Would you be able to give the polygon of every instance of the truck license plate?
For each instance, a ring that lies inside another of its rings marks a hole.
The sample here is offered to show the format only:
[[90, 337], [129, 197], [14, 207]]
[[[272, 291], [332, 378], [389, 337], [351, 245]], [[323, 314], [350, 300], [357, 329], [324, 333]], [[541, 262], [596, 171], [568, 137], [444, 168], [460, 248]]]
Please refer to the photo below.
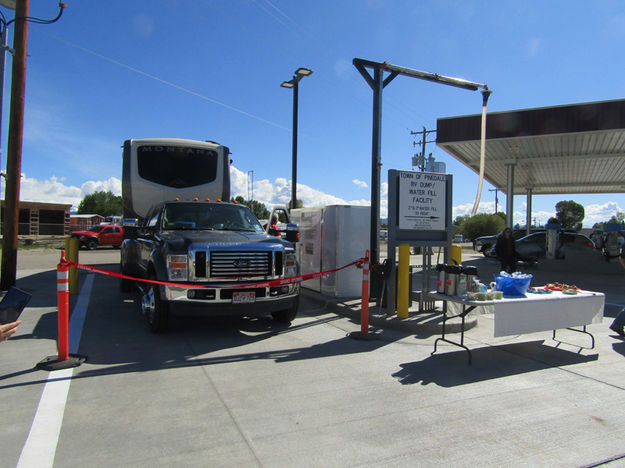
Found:
[[247, 304], [254, 303], [255, 301], [255, 292], [233, 292], [233, 294], [232, 298], [233, 304]]

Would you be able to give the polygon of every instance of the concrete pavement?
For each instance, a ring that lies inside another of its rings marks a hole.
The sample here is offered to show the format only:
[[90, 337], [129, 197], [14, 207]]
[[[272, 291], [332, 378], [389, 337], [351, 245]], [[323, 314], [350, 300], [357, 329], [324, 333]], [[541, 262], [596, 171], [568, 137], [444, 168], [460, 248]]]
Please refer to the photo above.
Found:
[[[117, 280], [94, 276], [78, 351], [89, 359], [68, 377], [33, 369], [34, 363], [55, 352], [56, 320], [55, 273], [39, 258], [42, 268], [24, 268], [17, 285], [34, 294], [17, 336], [0, 345], [0, 412], [5, 422], [0, 429], [2, 466], [16, 466], [28, 441], [36, 440], [31, 429], [48, 390], [61, 382], [69, 383], [58, 434], [44, 434], [38, 442], [56, 466], [397, 466], [586, 466], [614, 458], [610, 466], [625, 466], [625, 342], [607, 328], [612, 318], [589, 327], [597, 341], [595, 350], [581, 349], [587, 337], [568, 331], [559, 332], [560, 343], [553, 342], [549, 332], [493, 339], [491, 317], [479, 316], [476, 327], [468, 331], [464, 340], [473, 351], [473, 366], [466, 365], [466, 352], [445, 344], [431, 357], [435, 333], [415, 333], [413, 328], [384, 328], [376, 341], [352, 341], [346, 334], [360, 329], [358, 320], [340, 310], [339, 302], [358, 316], [358, 305], [305, 294], [298, 318], [288, 328], [264, 319], [176, 320], [170, 332], [152, 336], [139, 312], [135, 296], [119, 294]], [[609, 304], [623, 303], [622, 279], [576, 278], [605, 290]], [[116, 270], [118, 252], [81, 252], [81, 261]], [[478, 259], [481, 274], [487, 275], [489, 262]], [[606, 307], [606, 315], [615, 315], [617, 305]], [[72, 298], [73, 307], [81, 298]]]

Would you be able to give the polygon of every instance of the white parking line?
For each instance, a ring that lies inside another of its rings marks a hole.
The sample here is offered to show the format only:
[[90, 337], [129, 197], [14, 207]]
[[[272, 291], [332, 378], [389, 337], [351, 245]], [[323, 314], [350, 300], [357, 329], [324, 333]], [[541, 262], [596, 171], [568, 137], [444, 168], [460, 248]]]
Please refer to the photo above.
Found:
[[[43, 390], [37, 410], [28, 436], [21, 453], [17, 464], [18, 468], [43, 467], [52, 467], [60, 433], [68, 393], [73, 373], [73, 368], [50, 372]], [[80, 340], [85, 319], [94, 277], [93, 273], [89, 274], [86, 278], [71, 316], [69, 327], [69, 353], [76, 353]]]

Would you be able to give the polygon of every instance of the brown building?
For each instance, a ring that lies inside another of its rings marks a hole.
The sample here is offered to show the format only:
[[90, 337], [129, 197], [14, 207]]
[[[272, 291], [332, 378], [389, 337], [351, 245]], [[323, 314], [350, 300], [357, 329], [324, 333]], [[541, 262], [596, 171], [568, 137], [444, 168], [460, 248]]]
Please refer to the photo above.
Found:
[[[29, 238], [37, 238], [43, 236], [65, 236], [70, 234], [70, 204], [60, 204], [39, 202], [19, 201], [19, 222], [18, 235]], [[5, 201], [1, 199], [1, 215], [3, 221], [5, 214]]]
[[82, 214], [78, 215], [71, 215], [70, 219], [70, 223], [71, 231], [82, 231], [90, 229], [93, 226], [104, 222], [106, 220], [103, 216], [95, 214]]

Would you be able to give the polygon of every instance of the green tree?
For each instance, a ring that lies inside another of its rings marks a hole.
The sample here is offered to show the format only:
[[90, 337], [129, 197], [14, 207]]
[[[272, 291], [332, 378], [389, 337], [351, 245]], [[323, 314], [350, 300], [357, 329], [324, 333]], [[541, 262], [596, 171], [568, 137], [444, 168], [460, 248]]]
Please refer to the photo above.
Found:
[[457, 216], [453, 222], [452, 224], [453, 232], [454, 235], [460, 234], [463, 232], [463, 228], [464, 224], [470, 217], [470, 215], [466, 215], [462, 216]]
[[568, 229], [577, 231], [581, 230], [583, 220], [585, 215], [585, 211], [583, 206], [571, 200], [567, 201], [561, 201], [556, 204], [556, 218], [563, 229]]
[[98, 214], [102, 216], [118, 216], [122, 214], [122, 197], [113, 195], [111, 191], [98, 191], [85, 196], [81, 201], [78, 207], [77, 214]]
[[[296, 199], [296, 204], [295, 208], [303, 208], [303, 204], [302, 200], [298, 199]], [[291, 207], [291, 201], [289, 201], [287, 205], [287, 207], [289, 210], [289, 212], [292, 208]]]
[[488, 235], [493, 235], [502, 231], [505, 227], [505, 220], [501, 218], [498, 214], [489, 214], [481, 213], [466, 219], [462, 227], [462, 235], [466, 238], [472, 240], [478, 237]]
[[604, 230], [606, 224], [623, 224], [625, 221], [625, 213], [621, 212], [617, 212], [617, 214], [612, 216], [608, 221], [600, 222], [596, 223], [591, 227], [594, 229], [599, 229]]
[[250, 209], [258, 219], [268, 219], [270, 215], [270, 212], [263, 203], [255, 200], [245, 200], [240, 194], [231, 201], [235, 201], [238, 203], [243, 204], [249, 207]]

